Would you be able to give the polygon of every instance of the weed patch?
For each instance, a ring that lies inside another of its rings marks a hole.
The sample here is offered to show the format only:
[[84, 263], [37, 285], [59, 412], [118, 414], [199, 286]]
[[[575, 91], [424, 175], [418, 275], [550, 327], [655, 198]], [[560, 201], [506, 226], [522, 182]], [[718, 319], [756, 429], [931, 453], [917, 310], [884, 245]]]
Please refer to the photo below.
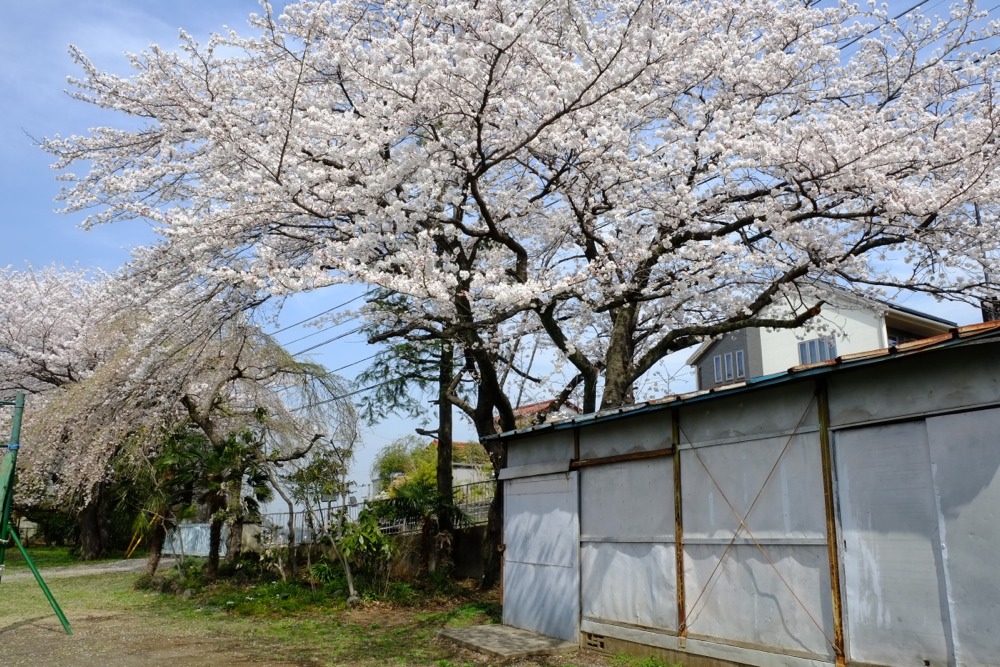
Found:
[[669, 663], [655, 657], [650, 656], [640, 657], [623, 654], [618, 654], [612, 658], [612, 665], [615, 667], [682, 667], [681, 663]]

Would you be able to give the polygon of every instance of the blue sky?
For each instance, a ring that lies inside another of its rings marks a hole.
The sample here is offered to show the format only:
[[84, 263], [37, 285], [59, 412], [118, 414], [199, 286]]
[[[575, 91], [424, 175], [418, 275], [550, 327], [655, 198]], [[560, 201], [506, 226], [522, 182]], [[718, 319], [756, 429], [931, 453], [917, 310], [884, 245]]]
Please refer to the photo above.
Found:
[[[4, 204], [0, 218], [0, 266], [39, 267], [55, 264], [113, 270], [128, 259], [129, 248], [153, 239], [140, 222], [84, 231], [78, 226], [82, 216], [58, 215], [55, 199], [60, 187], [50, 166], [50, 157], [37, 149], [32, 138], [79, 133], [114, 120], [65, 95], [67, 75], [77, 74], [67, 52], [69, 43], [80, 47], [99, 67], [124, 73], [127, 64], [122, 52], [142, 50], [151, 43], [174, 47], [181, 27], [201, 40], [226, 25], [246, 32], [246, 16], [261, 9], [255, 0], [88, 0], [82, 3], [65, 0], [37, 0], [6, 3], [0, 30], [0, 144], [0, 200]], [[364, 481], [375, 451], [395, 438], [413, 432], [414, 423], [396, 418], [366, 432], [364, 445], [357, 458], [353, 478]], [[349, 288], [337, 288], [297, 297], [286, 306], [275, 328], [306, 318], [353, 296]], [[373, 353], [358, 336], [351, 336], [316, 351], [315, 359], [334, 369]], [[911, 297], [902, 303], [963, 323], [978, 321], [975, 309], [957, 304], [938, 304], [924, 297]], [[325, 332], [288, 347], [294, 351], [332, 336], [337, 331]], [[286, 342], [311, 332], [298, 327], [278, 337]], [[472, 429], [459, 427], [457, 437], [472, 438]], [[349, 377], [362, 366], [343, 371]], [[890, 5], [909, 6], [897, 0]]]
[[[56, 199], [60, 186], [48, 155], [36, 148], [34, 138], [82, 133], [91, 127], [113, 123], [115, 118], [68, 97], [66, 76], [78, 74], [68, 54], [68, 44], [77, 45], [101, 68], [126, 73], [125, 51], [141, 51], [152, 43], [174, 47], [180, 27], [202, 40], [225, 25], [246, 32], [246, 16], [261, 9], [255, 0], [90, 0], [81, 3], [62, 0], [7, 3], [0, 27], [0, 121], [0, 200], [4, 203], [0, 221], [0, 265], [19, 269], [57, 265], [114, 270], [128, 260], [130, 248], [153, 240], [153, 234], [141, 223], [129, 223], [84, 230], [78, 226], [84, 216], [59, 214]], [[382, 446], [424, 424], [393, 418], [365, 431], [363, 447], [357, 452], [352, 478], [365, 484], [373, 456]], [[337, 287], [293, 298], [284, 307], [274, 329], [297, 322], [347, 300], [359, 291], [354, 288]], [[313, 358], [332, 370], [371, 355], [373, 350], [356, 334], [316, 350]], [[295, 327], [277, 336], [285, 343], [315, 332], [314, 336], [288, 346], [293, 353], [354, 327], [348, 322], [337, 329], [317, 333], [315, 328]], [[365, 366], [361, 364], [342, 371], [348, 378]], [[458, 437], [472, 438], [472, 429], [460, 429]]]

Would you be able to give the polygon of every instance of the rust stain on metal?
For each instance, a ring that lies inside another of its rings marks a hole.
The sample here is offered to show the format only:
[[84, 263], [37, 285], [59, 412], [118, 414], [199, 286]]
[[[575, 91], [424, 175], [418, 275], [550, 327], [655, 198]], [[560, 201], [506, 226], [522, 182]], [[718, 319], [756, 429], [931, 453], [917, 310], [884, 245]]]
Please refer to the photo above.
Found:
[[683, 646], [684, 639], [687, 635], [684, 565], [683, 524], [681, 473], [679, 409], [674, 408], [671, 413], [673, 451], [673, 481], [675, 520], [675, 584], [677, 603], [678, 635]]
[[816, 391], [823, 480], [829, 569], [834, 631], [834, 647], [837, 667], [843, 667], [846, 663], [840, 576], [839, 551], [839, 541], [836, 522], [833, 474], [833, 463], [830, 439], [830, 420], [827, 387], [825, 381], [819, 381]]
[[674, 453], [673, 447], [663, 449], [643, 451], [629, 453], [574, 461], [570, 463], [570, 469], [576, 469], [590, 466], [610, 464], [613, 463], [669, 456]]
[[993, 321], [966, 325], [958, 328], [954, 330], [958, 337], [965, 337], [1000, 329], [1000, 320]]

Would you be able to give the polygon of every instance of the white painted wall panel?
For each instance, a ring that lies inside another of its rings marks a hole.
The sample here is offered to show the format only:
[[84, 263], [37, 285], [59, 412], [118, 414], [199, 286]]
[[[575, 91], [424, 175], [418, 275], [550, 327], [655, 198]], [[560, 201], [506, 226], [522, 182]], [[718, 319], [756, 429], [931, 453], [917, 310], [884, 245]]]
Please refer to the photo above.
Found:
[[800, 431], [815, 429], [817, 414], [813, 393], [809, 385], [792, 383], [768, 388], [767, 392], [743, 393], [731, 396], [722, 396], [685, 406], [680, 419], [681, 443], [706, 443], [722, 440], [759, 439], [766, 436], [792, 432], [797, 424]]
[[[821, 459], [817, 432], [773, 437], [681, 450], [681, 460], [684, 519], [685, 591], [690, 633], [812, 656], [831, 656], [832, 616]], [[785, 410], [786, 423], [774, 422], [773, 428], [791, 431], [802, 416]], [[800, 410], [806, 407], [800, 397], [795, 402]]]
[[926, 421], [934, 486], [945, 548], [942, 555], [949, 610], [953, 632], [952, 645], [959, 665], [995, 665], [1000, 657], [1000, 580], [997, 574], [997, 558], [1000, 553], [1000, 410], [994, 409], [933, 418]]
[[685, 592], [688, 628], [691, 634], [747, 643], [760, 647], [768, 647], [816, 656], [832, 656], [833, 627], [828, 562], [825, 546], [781, 545], [763, 545], [766, 557], [756, 545], [733, 545], [727, 552], [724, 545], [698, 545], [685, 543]]
[[931, 357], [915, 356], [886, 365], [880, 364], [854, 369], [847, 373], [834, 373], [829, 376], [831, 426], [836, 427], [903, 417], [923, 418], [930, 414], [979, 406], [995, 406], [1000, 400], [1000, 376], [994, 356], [997, 352], [989, 346], [971, 346], [965, 349], [940, 350]]
[[506, 545], [505, 557], [511, 561], [569, 567], [578, 563], [578, 545], [577, 472], [506, 481], [504, 541]]
[[835, 442], [837, 473], [844, 549], [842, 556], [848, 625], [849, 657], [854, 660], [879, 664], [948, 664], [947, 605], [942, 593], [940, 541], [933, 495], [926, 430], [923, 420], [837, 432]]
[[640, 417], [594, 425], [580, 431], [580, 459], [597, 458], [641, 451], [649, 451], [670, 448], [672, 444], [672, 429], [669, 411], [662, 411], [657, 413]]
[[504, 558], [504, 623], [570, 641], [578, 641], [580, 604], [579, 522], [577, 472], [559, 474], [505, 481]]
[[581, 550], [582, 570], [582, 607], [584, 617], [630, 624], [659, 629], [677, 631], [675, 572], [675, 546], [671, 544], [625, 543], [584, 543]]
[[798, 436], [785, 436], [725, 445], [681, 450], [681, 457], [685, 539], [712, 538], [731, 539], [744, 516], [749, 531], [740, 531], [740, 537], [763, 539], [805, 538], [825, 539], [826, 524], [822, 492], [822, 466], [817, 432]]
[[516, 467], [554, 462], [568, 462], [574, 457], [574, 437], [572, 431], [555, 431], [549, 430], [541, 433], [516, 439], [509, 443], [508, 452], [507, 467]]
[[673, 538], [675, 526], [673, 488], [673, 459], [669, 457], [658, 458], [588, 467], [581, 469], [581, 523], [583, 535], [604, 538], [625, 538], [625, 541]]
[[581, 550], [583, 615], [592, 618], [665, 630], [676, 630], [677, 619], [676, 608], [673, 481], [673, 458], [664, 457], [582, 468], [580, 472], [582, 543]]
[[579, 641], [579, 571], [575, 568], [512, 562], [508, 560], [505, 564], [504, 583], [503, 624], [574, 642]]

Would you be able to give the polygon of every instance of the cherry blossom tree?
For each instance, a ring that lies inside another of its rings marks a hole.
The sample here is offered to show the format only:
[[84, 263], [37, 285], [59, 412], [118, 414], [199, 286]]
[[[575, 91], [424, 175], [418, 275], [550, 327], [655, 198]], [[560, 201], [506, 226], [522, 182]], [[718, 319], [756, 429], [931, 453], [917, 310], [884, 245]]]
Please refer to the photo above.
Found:
[[[112, 326], [108, 306], [116, 301], [110, 276], [52, 267], [40, 270], [15, 271], [9, 267], [0, 271], [0, 291], [6, 296], [0, 307], [0, 396], [20, 391], [29, 393], [24, 438], [31, 446], [25, 447], [19, 478], [19, 501], [30, 505], [47, 489], [65, 489], [56, 469], [68, 470], [70, 478], [85, 469], [102, 471], [107, 459], [95, 453], [107, 450], [107, 442], [117, 449], [125, 436], [124, 432], [113, 433], [113, 425], [118, 423], [96, 402], [92, 411], [82, 411], [62, 430], [51, 430], [42, 442], [35, 442], [39, 422], [62, 406], [81, 405], [85, 400], [76, 389], [118, 363], [119, 351], [125, 343], [127, 325], [124, 318]], [[81, 502], [63, 506], [66, 510], [76, 513], [85, 555], [97, 556], [102, 551], [100, 543], [107, 541], [107, 521], [98, 516], [109, 508], [109, 500], [100, 491], [102, 484], [89, 483], [90, 494]], [[112, 438], [99, 448], [82, 447], [72, 439], [70, 427], [82, 430], [88, 428], [102, 437]], [[48, 475], [36, 475], [39, 460], [49, 460]]]
[[44, 503], [78, 513], [86, 552], [94, 557], [102, 552], [98, 522], [108, 517], [106, 491], [119, 471], [143, 468], [178, 429], [189, 423], [201, 432], [212, 451], [221, 455], [239, 449], [239, 457], [215, 467], [233, 470], [226, 480], [217, 480], [213, 523], [216, 542], [223, 518], [238, 522], [245, 512], [241, 470], [283, 463], [306, 454], [318, 434], [333, 433], [356, 422], [345, 381], [318, 366], [297, 360], [241, 314], [258, 303], [255, 296], [210, 283], [157, 284], [155, 299], [138, 287], [131, 268], [114, 277], [51, 269], [40, 272], [0, 272], [7, 293], [20, 295], [0, 306], [0, 375], [4, 388], [31, 390], [25, 425], [25, 448], [19, 478], [19, 498], [26, 504]]
[[[479, 381], [490, 388], [480, 426], [510, 412], [489, 360], [490, 335], [527, 311], [547, 340], [576, 370], [587, 410], [627, 403], [635, 381], [671, 352], [742, 326], [796, 326], [816, 313], [810, 310], [780, 317], [767, 307], [805, 285], [825, 280], [862, 293], [893, 286], [972, 298], [992, 287], [977, 269], [995, 257], [998, 191], [997, 22], [987, 22], [968, 1], [954, 4], [943, 18], [890, 17], [882, 7], [759, 0], [575, 2], [523, 1], [344, 0], [295, 4], [251, 19], [252, 36], [216, 35], [203, 46], [184, 33], [178, 52], [154, 46], [130, 57], [130, 76], [111, 75], [74, 50], [83, 72], [72, 93], [79, 99], [139, 119], [139, 129], [99, 128], [84, 136], [45, 140], [60, 169], [84, 164], [85, 174], [68, 174], [67, 209], [91, 211], [90, 224], [143, 217], [165, 236], [163, 255], [200, 274], [279, 294], [348, 280], [373, 284], [409, 297], [413, 306], [391, 331], [454, 339], [475, 359]], [[984, 224], [974, 225], [971, 205], [977, 204]]]
[[107, 313], [104, 308], [109, 292], [105, 276], [99, 274], [92, 276], [86, 271], [52, 267], [40, 270], [16, 271], [9, 267], [0, 269], [0, 292], [4, 294], [3, 306], [0, 310], [0, 394], [9, 395], [21, 391], [31, 394], [85, 380], [92, 375], [96, 367], [112, 355], [117, 341], [113, 335], [100, 336], [98, 332], [110, 333], [101, 326]]

